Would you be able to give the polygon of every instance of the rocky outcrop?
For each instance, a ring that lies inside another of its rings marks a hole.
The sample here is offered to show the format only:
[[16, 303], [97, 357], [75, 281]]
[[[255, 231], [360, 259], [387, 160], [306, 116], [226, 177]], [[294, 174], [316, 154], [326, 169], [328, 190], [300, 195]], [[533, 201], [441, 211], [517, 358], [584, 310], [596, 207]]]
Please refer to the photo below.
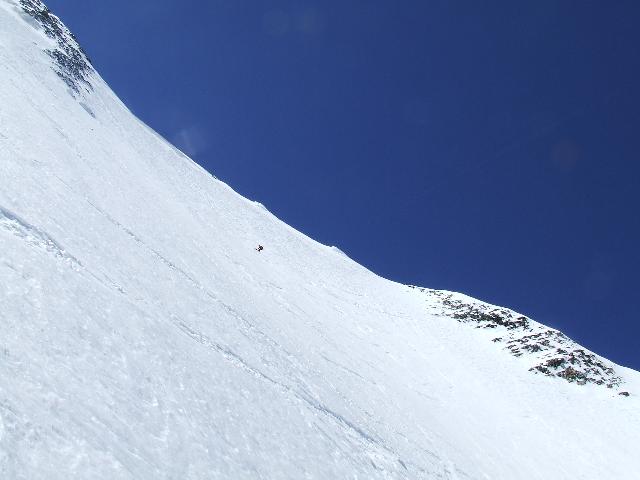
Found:
[[530, 372], [561, 378], [569, 382], [581, 385], [589, 383], [613, 388], [623, 384], [622, 379], [616, 372], [610, 363], [585, 349], [561, 332], [542, 325], [512, 310], [487, 304], [456, 293], [410, 286], [426, 295], [429, 300], [429, 308], [434, 314], [453, 318], [464, 324], [472, 325], [481, 329], [493, 329], [497, 335], [491, 340], [497, 344], [501, 344], [512, 356], [530, 358]]
[[79, 95], [83, 91], [90, 92], [93, 88], [89, 80], [94, 71], [90, 60], [74, 36], [60, 20], [39, 0], [20, 0], [19, 4], [24, 12], [34, 19], [48, 37], [56, 41], [57, 48], [45, 50], [47, 54], [52, 58], [57, 75], [65, 82], [75, 95]]

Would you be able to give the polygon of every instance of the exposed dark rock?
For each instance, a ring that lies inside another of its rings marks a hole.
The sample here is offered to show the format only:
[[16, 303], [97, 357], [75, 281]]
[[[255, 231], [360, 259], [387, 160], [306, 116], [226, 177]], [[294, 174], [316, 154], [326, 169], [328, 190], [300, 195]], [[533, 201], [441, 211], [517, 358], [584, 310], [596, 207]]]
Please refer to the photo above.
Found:
[[432, 312], [438, 315], [452, 317], [460, 322], [484, 329], [488, 328], [501, 330], [502, 335], [492, 338], [493, 343], [503, 343], [507, 351], [517, 357], [526, 357], [532, 359], [532, 365], [529, 370], [535, 373], [540, 373], [552, 377], [560, 377], [571, 383], [582, 385], [591, 383], [612, 388], [621, 384], [622, 380], [611, 366], [598, 356], [585, 350], [561, 332], [547, 327], [509, 309], [494, 306], [450, 292], [434, 290], [411, 286], [436, 301]]
[[20, 0], [20, 4], [24, 12], [36, 20], [46, 35], [57, 42], [57, 48], [46, 50], [47, 54], [52, 58], [54, 65], [53, 67], [59, 77], [65, 82], [75, 95], [79, 95], [83, 91], [91, 91], [93, 88], [89, 80], [94, 70], [90, 60], [77, 41], [75, 37], [57, 17], [39, 0]]

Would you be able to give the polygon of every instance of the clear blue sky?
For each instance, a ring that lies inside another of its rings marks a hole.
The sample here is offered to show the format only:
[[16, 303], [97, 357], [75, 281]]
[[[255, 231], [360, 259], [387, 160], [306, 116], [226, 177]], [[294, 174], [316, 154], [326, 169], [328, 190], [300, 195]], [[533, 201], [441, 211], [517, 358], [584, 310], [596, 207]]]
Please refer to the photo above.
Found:
[[260, 201], [286, 222], [324, 243], [338, 246], [354, 259], [382, 275], [400, 282], [460, 291], [494, 303], [509, 306], [566, 332], [584, 345], [620, 363], [640, 369], [638, 287], [640, 228], [638, 189], [640, 171], [640, 4], [637, 0], [608, 2], [540, 0], [533, 2], [330, 0], [316, 1], [170, 0], [89, 2], [85, 0], [47, 0], [47, 4], [73, 29], [103, 76], [136, 114], [244, 196]]

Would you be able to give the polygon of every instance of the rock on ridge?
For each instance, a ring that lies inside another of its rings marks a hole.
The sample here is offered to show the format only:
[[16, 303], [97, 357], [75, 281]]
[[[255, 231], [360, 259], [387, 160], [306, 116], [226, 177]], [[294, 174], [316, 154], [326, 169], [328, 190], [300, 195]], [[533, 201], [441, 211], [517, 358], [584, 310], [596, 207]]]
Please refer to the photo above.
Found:
[[497, 334], [491, 341], [504, 345], [506, 350], [514, 356], [529, 358], [531, 362], [530, 371], [534, 373], [541, 373], [548, 376], [562, 378], [568, 382], [584, 385], [588, 383], [614, 388], [619, 386], [624, 382], [610, 363], [593, 353], [585, 349], [561, 332], [538, 323], [527, 317], [509, 309], [488, 304], [457, 293], [411, 286], [410, 287], [423, 293], [431, 300], [430, 308], [434, 314], [453, 318], [462, 323], [469, 324], [482, 329], [495, 329]]
[[93, 88], [90, 79], [94, 71], [90, 60], [74, 36], [58, 17], [54, 15], [41, 0], [20, 0], [19, 4], [24, 12], [34, 19], [48, 37], [56, 41], [57, 48], [45, 50], [54, 62], [54, 69], [57, 74], [67, 85], [75, 95], [79, 95], [82, 91], [90, 92]]

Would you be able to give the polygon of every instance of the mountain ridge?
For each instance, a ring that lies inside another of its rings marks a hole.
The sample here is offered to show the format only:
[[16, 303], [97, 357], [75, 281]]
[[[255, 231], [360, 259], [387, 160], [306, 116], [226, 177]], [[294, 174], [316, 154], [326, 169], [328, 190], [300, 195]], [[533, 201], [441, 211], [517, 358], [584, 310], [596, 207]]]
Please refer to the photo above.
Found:
[[[540, 333], [532, 320], [509, 329], [509, 312], [496, 318], [483, 302], [451, 298], [382, 279], [336, 250], [313, 241], [210, 175], [135, 118], [94, 71], [88, 87], [75, 91], [59, 73], [60, 65], [48, 51], [61, 45], [22, 7], [47, 8], [39, 2], [0, 1], [0, 183], [0, 474], [9, 479], [132, 478], [409, 478], [476, 479], [618, 478], [632, 480], [640, 467], [633, 448], [639, 440], [638, 372], [612, 365], [631, 395], [624, 399], [596, 378], [580, 386], [566, 377], [536, 375], [528, 369], [548, 359], [529, 355], [532, 344], [525, 336]], [[527, 355], [506, 355], [503, 346], [517, 348]], [[496, 328], [472, 328], [496, 323]]]
[[[438, 315], [450, 316], [462, 323], [475, 324], [477, 329], [492, 329], [492, 342], [507, 345], [503, 348], [516, 357], [527, 356], [534, 361], [528, 370], [537, 373], [541, 373], [550, 377], [560, 377], [570, 383], [581, 385], [592, 383], [605, 386], [610, 389], [621, 386], [625, 381], [617, 375], [611, 362], [586, 349], [560, 331], [546, 326], [510, 309], [489, 304], [458, 293], [413, 286], [408, 286], [436, 299], [437, 303], [428, 306]], [[628, 396], [630, 392], [620, 392]]]

